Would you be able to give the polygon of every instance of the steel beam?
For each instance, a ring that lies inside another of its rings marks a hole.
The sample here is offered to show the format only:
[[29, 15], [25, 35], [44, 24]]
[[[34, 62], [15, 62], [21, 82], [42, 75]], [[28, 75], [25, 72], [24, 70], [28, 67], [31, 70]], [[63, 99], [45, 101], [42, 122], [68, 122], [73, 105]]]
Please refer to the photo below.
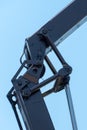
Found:
[[[58, 45], [60, 43], [74, 31], [80, 26], [87, 20], [87, 0], [76, 0], [74, 1], [70, 4], [62, 11], [46, 24], [39, 30], [33, 35], [31, 37], [27, 38], [27, 42], [30, 44], [31, 43], [33, 43], [37, 44], [37, 42], [41, 42], [41, 44], [43, 43], [39, 40], [38, 39], [38, 35], [40, 32], [41, 31], [45, 32], [43, 33], [48, 33], [51, 41], [56, 45]], [[46, 53], [48, 53], [50, 49], [48, 46]]]

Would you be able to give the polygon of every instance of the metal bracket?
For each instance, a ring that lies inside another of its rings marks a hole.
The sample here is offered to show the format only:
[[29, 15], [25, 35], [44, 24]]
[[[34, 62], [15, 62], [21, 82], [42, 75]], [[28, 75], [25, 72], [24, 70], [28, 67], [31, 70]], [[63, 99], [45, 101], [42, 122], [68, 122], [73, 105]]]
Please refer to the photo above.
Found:
[[16, 98], [13, 86], [9, 92], [8, 91], [7, 97], [12, 107], [17, 121], [19, 126], [20, 130], [23, 130], [22, 123], [21, 125], [20, 119], [18, 115], [16, 107], [17, 101], [17, 99], [13, 100], [13, 96], [14, 97]]
[[[44, 29], [43, 30], [42, 29], [40, 33], [42, 40], [43, 40], [49, 45], [50, 45], [53, 50], [54, 51], [56, 55], [59, 59], [63, 66], [63, 68], [59, 70], [59, 75], [60, 75], [57, 79], [55, 83], [53, 88], [43, 93], [43, 97], [48, 95], [53, 92], [58, 92], [63, 89], [65, 89], [67, 100], [70, 114], [72, 125], [73, 130], [78, 130], [77, 125], [76, 119], [75, 115], [74, 110], [72, 99], [70, 89], [71, 88], [67, 87], [69, 83], [70, 78], [69, 74], [70, 75], [72, 71], [72, 69], [67, 63], [62, 56], [58, 50], [55, 44], [52, 43], [48, 34], [48, 31]], [[57, 72], [56, 70], [47, 56], [45, 57], [46, 61], [54, 74], [58, 73]]]

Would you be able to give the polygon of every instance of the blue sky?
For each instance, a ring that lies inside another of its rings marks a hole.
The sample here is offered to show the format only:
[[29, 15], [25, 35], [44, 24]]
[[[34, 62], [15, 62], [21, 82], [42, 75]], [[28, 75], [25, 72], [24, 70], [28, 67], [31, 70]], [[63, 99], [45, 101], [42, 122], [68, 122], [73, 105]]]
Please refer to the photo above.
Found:
[[[6, 97], [6, 95], [11, 87], [12, 85], [10, 81], [20, 65], [19, 59], [21, 55], [26, 37], [29, 37], [54, 16], [58, 13], [66, 6], [72, 1], [68, 0], [50, 0], [43, 0], [24, 0], [26, 1], [17, 0], [13, 1], [11, 0], [5, 1], [7, 0], [0, 0], [0, 54], [0, 61], [1, 61], [0, 65], [1, 69], [0, 70], [1, 74], [0, 87], [0, 130], [7, 130], [5, 129], [12, 130], [19, 130], [14, 114], [8, 101]], [[86, 51], [87, 46], [86, 41], [87, 43], [87, 23], [85, 23], [58, 46], [59, 49], [65, 58], [67, 62], [71, 65], [73, 69], [73, 73], [71, 75], [70, 87], [72, 94], [73, 102], [77, 119], [78, 129], [79, 130], [87, 129], [87, 105], [86, 101], [87, 95], [87, 88], [86, 84], [87, 76], [87, 64], [86, 57], [87, 49]], [[60, 93], [50, 95], [50, 96], [45, 98], [46, 103], [56, 130], [60, 129], [61, 130], [72, 130], [69, 114], [66, 98], [65, 91], [61, 91]], [[56, 64], [55, 55], [54, 57], [53, 53], [49, 56], [54, 59], [54, 64]], [[50, 73], [49, 69], [48, 71], [44, 77], [44, 78], [50, 74]], [[58, 68], [60, 68], [60, 65], [58, 65]]]

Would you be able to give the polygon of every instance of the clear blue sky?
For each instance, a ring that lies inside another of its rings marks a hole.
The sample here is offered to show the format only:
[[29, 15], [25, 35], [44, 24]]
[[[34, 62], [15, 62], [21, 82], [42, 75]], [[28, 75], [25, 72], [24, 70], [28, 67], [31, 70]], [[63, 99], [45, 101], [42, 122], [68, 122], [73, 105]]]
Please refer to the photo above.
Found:
[[[4, 0], [0, 0], [0, 130], [19, 130], [13, 111], [6, 97], [6, 95], [11, 87], [12, 85], [10, 81], [12, 77], [15, 73], [20, 65], [19, 59], [21, 55], [23, 49], [25, 38], [30, 36], [35, 32], [43, 25], [59, 12], [72, 1], [68, 0], [36, 0], [14, 0], [16, 1], [8, 0], [9, 1]], [[87, 100], [86, 102], [87, 96], [87, 87], [86, 83], [87, 79], [87, 62], [86, 58], [87, 52], [87, 23], [85, 23], [77, 30], [58, 46], [61, 52], [70, 65], [73, 67], [73, 72], [71, 76], [70, 86], [72, 94], [73, 102], [75, 110], [78, 126], [78, 130], [86, 130], [87, 128]], [[72, 130], [69, 114], [66, 98], [65, 93], [65, 91], [61, 91], [60, 93], [50, 95], [49, 97], [45, 98], [46, 103], [47, 105], [52, 119], [56, 130]], [[54, 55], [50, 55], [53, 59], [55, 64], [56, 64], [56, 60], [54, 60]], [[50, 74], [49, 70], [46, 76]], [[60, 68], [60, 64], [59, 67], [57, 68]]]

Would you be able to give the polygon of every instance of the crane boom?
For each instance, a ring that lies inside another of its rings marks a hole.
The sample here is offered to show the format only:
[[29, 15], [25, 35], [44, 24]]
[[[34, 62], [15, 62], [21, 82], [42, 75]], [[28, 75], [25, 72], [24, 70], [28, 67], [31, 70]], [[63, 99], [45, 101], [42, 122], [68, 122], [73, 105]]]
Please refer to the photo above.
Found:
[[[55, 45], [58, 45], [60, 43], [72, 33], [85, 22], [87, 21], [87, 0], [75, 0], [70, 4], [63, 10], [47, 23], [42, 27], [33, 35], [30, 37], [26, 39], [29, 40], [29, 44], [31, 42], [35, 42], [35, 43], [39, 41], [36, 39], [38, 34], [43, 30], [44, 33], [48, 32], [46, 33], [48, 33], [51, 40]], [[50, 49], [48, 49], [48, 47], [46, 52], [48, 53]]]
[[[18, 122], [20, 130], [23, 130], [16, 108], [16, 105], [18, 105], [20, 111], [24, 121], [26, 128], [26, 130], [53, 130], [55, 129], [46, 106], [45, 102], [43, 98], [53, 92], [58, 92], [62, 90], [69, 84], [70, 76], [72, 69], [64, 59], [60, 53], [56, 46], [72, 33], [75, 30], [87, 20], [87, 0], [75, 0], [67, 7], [41, 28], [33, 35], [25, 40], [24, 53], [26, 58], [25, 60], [20, 67], [12, 79], [12, 83], [13, 85], [12, 89], [8, 92], [7, 96], [11, 104]], [[47, 55], [49, 52], [51, 48], [55, 53], [57, 57], [60, 61], [63, 67], [58, 71], [51, 62]], [[47, 79], [40, 83], [39, 84], [39, 79], [44, 75], [45, 71], [44, 63], [43, 62], [45, 59], [46, 61], [53, 73], [53, 75]], [[41, 93], [40, 88], [54, 80], [55, 82], [53, 88], [43, 93]], [[73, 130], [77, 130], [76, 125], [74, 122], [75, 117], [74, 116], [74, 110], [72, 115], [72, 113], [71, 112], [71, 116], [73, 116]], [[24, 74], [20, 76], [20, 73], [24, 67], [27, 69], [25, 73]], [[66, 93], [69, 100], [69, 98], [68, 93], [71, 91], [67, 91], [68, 89], [66, 88]], [[16, 100], [14, 102], [13, 98], [15, 96]], [[73, 107], [71, 103], [70, 108]], [[70, 99], [69, 102], [67, 103], [70, 103]]]

